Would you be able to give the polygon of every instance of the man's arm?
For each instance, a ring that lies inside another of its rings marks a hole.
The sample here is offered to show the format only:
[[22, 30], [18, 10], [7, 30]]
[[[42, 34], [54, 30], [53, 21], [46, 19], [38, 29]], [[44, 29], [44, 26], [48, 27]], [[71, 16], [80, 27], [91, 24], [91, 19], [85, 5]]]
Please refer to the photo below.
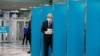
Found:
[[43, 23], [42, 26], [41, 30], [44, 34], [45, 30], [45, 23]]

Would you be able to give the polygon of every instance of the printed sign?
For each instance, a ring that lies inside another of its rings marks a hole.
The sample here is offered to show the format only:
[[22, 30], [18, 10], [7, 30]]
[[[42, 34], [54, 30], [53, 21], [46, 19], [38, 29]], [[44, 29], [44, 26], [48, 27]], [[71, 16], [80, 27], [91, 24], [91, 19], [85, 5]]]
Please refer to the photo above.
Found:
[[8, 33], [9, 31], [9, 27], [7, 26], [0, 26], [0, 33]]

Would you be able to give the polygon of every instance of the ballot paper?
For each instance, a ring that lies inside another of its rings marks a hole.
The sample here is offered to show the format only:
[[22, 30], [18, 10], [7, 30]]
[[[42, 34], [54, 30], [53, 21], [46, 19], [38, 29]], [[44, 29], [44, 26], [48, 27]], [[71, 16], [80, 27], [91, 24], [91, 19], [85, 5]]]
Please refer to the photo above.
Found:
[[49, 28], [47, 30], [48, 34], [52, 34], [53, 32], [53, 30]]

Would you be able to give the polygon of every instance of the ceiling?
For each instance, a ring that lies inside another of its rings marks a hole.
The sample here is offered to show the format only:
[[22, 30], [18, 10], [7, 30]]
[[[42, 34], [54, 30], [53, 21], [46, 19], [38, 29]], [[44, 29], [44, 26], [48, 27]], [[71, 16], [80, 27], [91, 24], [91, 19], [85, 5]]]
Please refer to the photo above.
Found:
[[[3, 1], [0, 0], [0, 10], [20, 10], [18, 9], [23, 8], [32, 9], [29, 7], [40, 6], [40, 4], [48, 4], [49, 2], [49, 0], [48, 1], [46, 0], [47, 1], [44, 0], [44, 2], [41, 0], [38, 2], [35, 1], [34, 3], [33, 0], [32, 1], [31, 3], [31, 1], [27, 2], [16, 2], [18, 1], [14, 2], [16, 0], [11, 1], [7, 1], [1, 0]], [[27, 1], [28, 1], [29, 0], [27, 0]], [[38, 1], [39, 0], [37, 0], [37, 1]], [[40, 1], [41, 1], [41, 2], [40, 3]]]

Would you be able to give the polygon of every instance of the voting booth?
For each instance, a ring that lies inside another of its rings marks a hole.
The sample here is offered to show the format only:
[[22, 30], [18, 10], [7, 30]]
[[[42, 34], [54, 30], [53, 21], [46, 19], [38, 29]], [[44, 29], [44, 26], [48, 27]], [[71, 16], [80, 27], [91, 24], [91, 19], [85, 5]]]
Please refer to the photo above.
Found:
[[[100, 1], [98, 0], [88, 0], [84, 2], [83, 0], [79, 1], [80, 0], [70, 0], [66, 1], [66, 3], [54, 3], [51, 5], [42, 5], [39, 7], [32, 8], [32, 56], [44, 56], [44, 48], [43, 37], [43, 33], [41, 31], [42, 23], [47, 20], [47, 15], [48, 13], [52, 13], [53, 15], [53, 52], [51, 53], [50, 49], [49, 50], [49, 55], [47, 56], [52, 56], [51, 54], [54, 56], [84, 56], [86, 51], [86, 54], [86, 56], [100, 56], [100, 14], [99, 16], [100, 12]], [[86, 50], [85, 49], [85, 43], [86, 45]], [[84, 38], [86, 37], [86, 39]], [[86, 36], [85, 35], [86, 33]]]
[[53, 37], [54, 35], [53, 40], [53, 53], [54, 51], [53, 55], [56, 56], [66, 56], [67, 54], [66, 55], [67, 51], [67, 5], [62, 3], [57, 3], [59, 4], [56, 3], [54, 4], [53, 5], [53, 28], [54, 32], [53, 35], [54, 33]]
[[[32, 11], [32, 47], [33, 45], [32, 50], [33, 52], [31, 53], [35, 56], [39, 56], [40, 55], [44, 56], [44, 48], [43, 37], [43, 33], [41, 33], [41, 31], [42, 23], [47, 20], [47, 15], [48, 13], [52, 13], [53, 15], [53, 53], [50, 52], [50, 48], [49, 51], [49, 56], [51, 56], [52, 53], [55, 56], [75, 56], [73, 55], [79, 56], [83, 56], [84, 54], [84, 4], [81, 2], [70, 2], [69, 4], [59, 3], [55, 3], [51, 5], [53, 6], [47, 5], [42, 5], [41, 8], [33, 8]], [[61, 9], [58, 8], [63, 8]]]
[[33, 7], [32, 10], [32, 17], [31, 21], [32, 27], [32, 35], [31, 42], [32, 42], [31, 46], [32, 50], [31, 48], [32, 54], [31, 52], [32, 56], [40, 56], [40, 51], [41, 53], [40, 49], [41, 51], [41, 45], [40, 47], [41, 43], [40, 40], [41, 42], [41, 8], [39, 7]]
[[[41, 28], [44, 21], [47, 21], [47, 16], [50, 12], [52, 15], [52, 6], [48, 4], [42, 4], [41, 7]], [[44, 37], [42, 31], [41, 34], [41, 55], [44, 56]], [[51, 49], [49, 47], [49, 55], [51, 56]]]
[[75, 1], [69, 1], [69, 12], [68, 25], [68, 36], [67, 40], [68, 38], [67, 43], [68, 41], [67, 50], [68, 50], [67, 55], [70, 56], [84, 56], [84, 3], [83, 2]]
[[[46, 4], [47, 5], [41, 5], [41, 7], [33, 7], [32, 10], [32, 55], [37, 56], [43, 55], [42, 56], [44, 55], [44, 46], [43, 39], [44, 41], [43, 32], [42, 34], [41, 29], [43, 22], [47, 20], [47, 17], [48, 13], [52, 13], [52, 7], [51, 6]], [[51, 53], [50, 50], [49, 53]]]
[[100, 56], [100, 0], [87, 0], [87, 25], [86, 38], [86, 56]]
[[47, 20], [47, 17], [48, 13], [52, 13], [52, 5], [46, 4], [42, 4], [41, 7], [41, 15], [42, 19], [41, 17], [42, 21], [43, 22]]

